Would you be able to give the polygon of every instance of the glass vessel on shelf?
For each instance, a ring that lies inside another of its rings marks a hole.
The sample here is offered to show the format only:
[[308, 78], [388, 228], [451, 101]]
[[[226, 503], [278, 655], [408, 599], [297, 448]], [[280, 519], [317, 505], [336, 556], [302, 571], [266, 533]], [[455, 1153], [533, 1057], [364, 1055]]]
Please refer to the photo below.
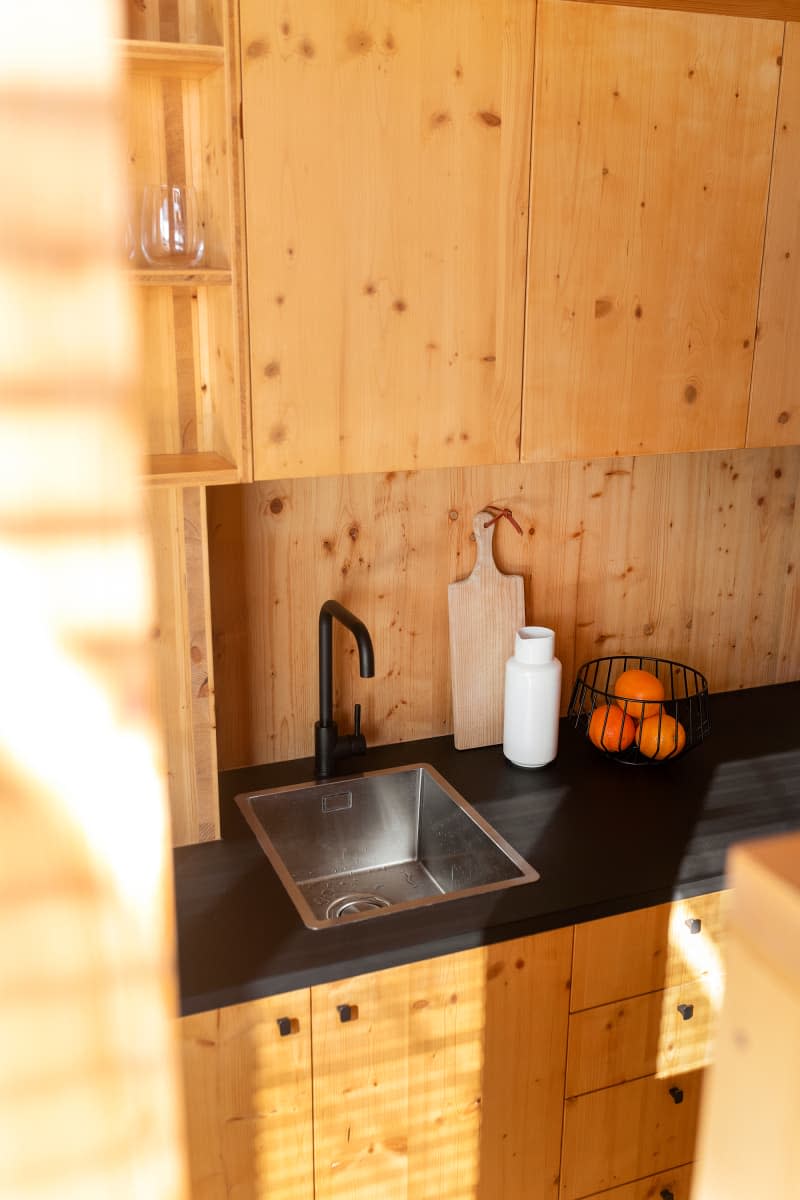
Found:
[[190, 185], [159, 184], [145, 186], [142, 198], [140, 240], [143, 257], [150, 266], [168, 268], [190, 268], [198, 266], [202, 261], [205, 247], [203, 229], [196, 190]]

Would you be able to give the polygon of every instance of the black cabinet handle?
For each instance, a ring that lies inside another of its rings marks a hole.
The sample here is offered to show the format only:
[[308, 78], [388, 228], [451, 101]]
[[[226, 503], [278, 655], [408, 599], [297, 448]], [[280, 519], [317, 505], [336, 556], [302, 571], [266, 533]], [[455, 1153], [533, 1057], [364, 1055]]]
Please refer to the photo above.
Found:
[[282, 1017], [277, 1019], [277, 1023], [281, 1037], [289, 1036], [292, 1032], [292, 1020], [287, 1017]]
[[340, 1022], [345, 1023], [350, 1022], [353, 1017], [353, 1008], [348, 1004], [337, 1005]]
[[698, 918], [690, 918], [685, 921], [685, 924], [691, 934], [696, 934], [700, 933], [702, 926], [702, 921]]
[[693, 1017], [694, 1006], [691, 1004], [682, 1003], [677, 1006], [677, 1010], [681, 1015], [685, 1022]]
[[679, 1104], [683, 1102], [684, 1097], [684, 1093], [682, 1089], [676, 1086], [674, 1086], [669, 1089], [669, 1094], [672, 1098], [675, 1104]]
[[674, 1200], [674, 1194], [669, 1188], [665, 1188], [660, 1191], [659, 1195], [661, 1200]]

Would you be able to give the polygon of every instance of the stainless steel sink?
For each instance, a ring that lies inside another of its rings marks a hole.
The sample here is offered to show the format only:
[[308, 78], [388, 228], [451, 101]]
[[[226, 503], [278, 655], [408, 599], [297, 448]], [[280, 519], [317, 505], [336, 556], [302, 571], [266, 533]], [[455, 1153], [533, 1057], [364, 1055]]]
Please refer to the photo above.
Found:
[[313, 784], [240, 794], [235, 799], [307, 927], [317, 929], [533, 882], [540, 876], [429, 764], [416, 765]]

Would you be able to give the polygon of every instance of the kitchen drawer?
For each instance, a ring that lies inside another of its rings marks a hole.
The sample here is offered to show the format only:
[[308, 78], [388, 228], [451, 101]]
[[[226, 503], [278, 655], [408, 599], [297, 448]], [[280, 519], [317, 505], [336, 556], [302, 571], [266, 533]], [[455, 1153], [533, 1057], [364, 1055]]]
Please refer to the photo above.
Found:
[[691, 1072], [664, 1079], [650, 1077], [593, 1092], [567, 1100], [565, 1106], [560, 1200], [576, 1200], [693, 1161], [703, 1072]]
[[692, 1173], [692, 1166], [691, 1164], [669, 1171], [596, 1194], [586, 1200], [690, 1200], [690, 1193]]
[[720, 945], [722, 936], [727, 892], [718, 892], [579, 925], [575, 929], [571, 1012], [654, 991], [708, 975], [721, 974]]
[[573, 1096], [652, 1074], [662, 1077], [703, 1067], [711, 1062], [711, 1047], [721, 1000], [722, 977], [708, 976], [667, 989], [574, 1013], [570, 1016], [566, 1095]]

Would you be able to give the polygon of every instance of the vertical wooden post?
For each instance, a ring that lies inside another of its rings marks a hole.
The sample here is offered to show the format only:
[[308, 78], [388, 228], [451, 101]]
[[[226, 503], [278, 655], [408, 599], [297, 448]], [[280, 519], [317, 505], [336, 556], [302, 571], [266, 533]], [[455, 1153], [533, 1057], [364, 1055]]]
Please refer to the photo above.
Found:
[[0, 881], [0, 1198], [18, 1200], [123, 1200], [185, 1197], [172, 1014], [175, 996], [171, 891], [165, 794], [157, 760], [147, 640], [152, 620], [152, 591], [136, 477], [140, 465], [129, 405], [134, 355], [130, 304], [121, 270], [123, 195], [118, 83], [111, 47], [117, 6], [110, 0], [30, 0], [11, 11], [0, 46], [0, 155], [6, 167], [0, 195]]

